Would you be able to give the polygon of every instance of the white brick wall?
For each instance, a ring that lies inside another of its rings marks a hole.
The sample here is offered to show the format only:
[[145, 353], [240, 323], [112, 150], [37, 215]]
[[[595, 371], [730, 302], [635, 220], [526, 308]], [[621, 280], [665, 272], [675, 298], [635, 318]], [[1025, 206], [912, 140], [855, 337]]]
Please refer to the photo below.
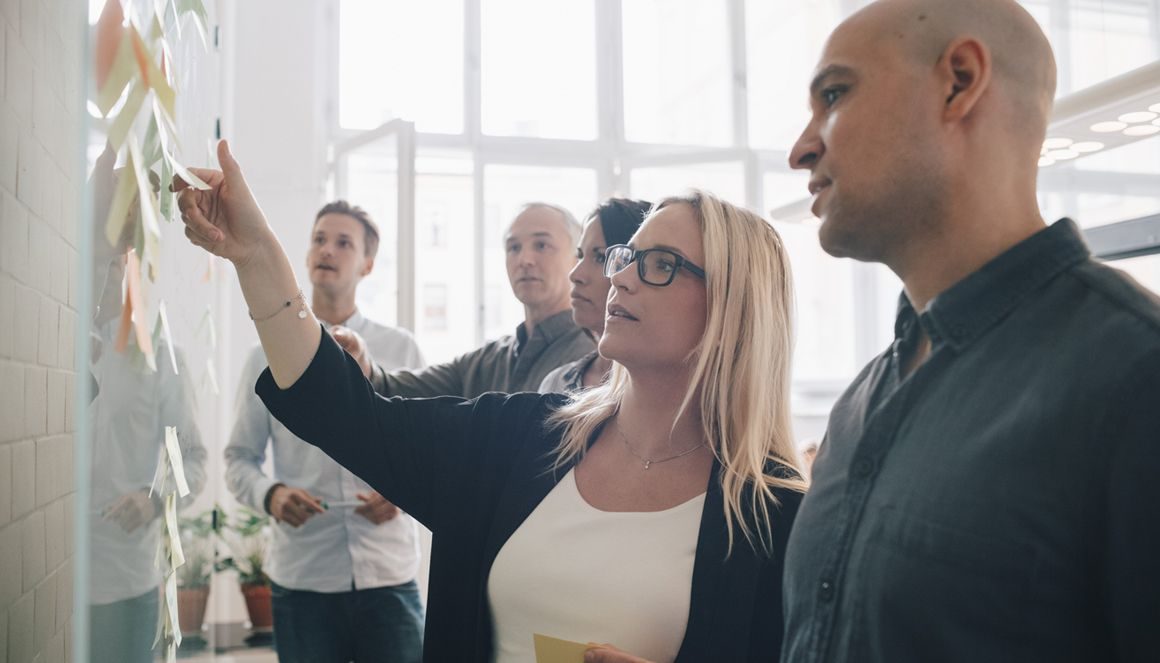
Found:
[[72, 197], [83, 182], [78, 163], [82, 150], [73, 126], [85, 109], [77, 107], [76, 94], [85, 79], [76, 33], [88, 4], [61, 0], [0, 0], [0, 315], [0, 663], [56, 663], [71, 660], [73, 520], [74, 355], [78, 297], [77, 201]]

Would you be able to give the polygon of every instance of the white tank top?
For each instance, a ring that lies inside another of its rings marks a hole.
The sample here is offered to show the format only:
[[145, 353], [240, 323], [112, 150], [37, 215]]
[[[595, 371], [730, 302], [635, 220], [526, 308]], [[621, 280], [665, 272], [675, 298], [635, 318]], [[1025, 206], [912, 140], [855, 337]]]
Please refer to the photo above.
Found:
[[494, 662], [501, 663], [535, 663], [533, 633], [584, 643], [608, 643], [630, 653], [658, 663], [674, 661], [684, 637], [689, 611], [693, 568], [704, 494], [660, 512], [604, 512], [589, 505], [579, 493], [573, 471], [569, 471], [505, 543], [497, 555], [489, 575], [488, 596], [495, 632]]

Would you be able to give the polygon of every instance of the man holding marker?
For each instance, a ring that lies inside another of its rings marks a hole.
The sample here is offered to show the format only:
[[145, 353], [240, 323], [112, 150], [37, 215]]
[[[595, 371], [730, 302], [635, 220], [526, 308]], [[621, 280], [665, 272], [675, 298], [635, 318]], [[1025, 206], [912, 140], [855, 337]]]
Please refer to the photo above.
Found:
[[[267, 362], [261, 348], [257, 346], [243, 369], [237, 402], [235, 423], [226, 452], [228, 486], [240, 502], [272, 515], [275, 520], [267, 569], [273, 583], [273, 604], [276, 650], [281, 663], [321, 663], [354, 661], [417, 662], [421, 659], [423, 610], [416, 583], [419, 560], [417, 526], [412, 519], [318, 449], [297, 438], [271, 416], [252, 388]], [[424, 362], [412, 337], [405, 331], [380, 325], [362, 316], [354, 302], [358, 284], [372, 269], [379, 242], [378, 230], [365, 211], [341, 200], [324, 206], [316, 216], [306, 263], [313, 289], [310, 307], [336, 337], [358, 332], [380, 363], [393, 368], [421, 368]], [[273, 454], [273, 476], [267, 476], [262, 468], [268, 444]], [[301, 292], [289, 305], [298, 308], [306, 305]], [[251, 311], [251, 315], [259, 320], [273, 311]]]

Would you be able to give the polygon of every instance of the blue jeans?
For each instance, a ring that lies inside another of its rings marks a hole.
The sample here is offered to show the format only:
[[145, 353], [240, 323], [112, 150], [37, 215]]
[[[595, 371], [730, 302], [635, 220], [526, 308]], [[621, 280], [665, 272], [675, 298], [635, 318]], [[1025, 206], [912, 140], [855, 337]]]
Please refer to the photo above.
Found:
[[272, 583], [272, 600], [275, 645], [280, 663], [420, 663], [422, 655], [423, 608], [416, 583], [412, 581], [403, 585], [335, 593], [324, 593], [289, 589]]
[[139, 596], [104, 605], [90, 604], [89, 659], [94, 662], [141, 663], [151, 663], [153, 659], [152, 646], [155, 635], [159, 608], [158, 589], [154, 588]]

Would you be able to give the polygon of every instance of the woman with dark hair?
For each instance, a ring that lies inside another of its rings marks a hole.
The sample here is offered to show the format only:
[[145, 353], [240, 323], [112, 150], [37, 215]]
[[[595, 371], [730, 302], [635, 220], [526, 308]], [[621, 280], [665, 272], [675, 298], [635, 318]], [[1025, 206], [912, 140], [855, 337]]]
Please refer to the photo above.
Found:
[[[577, 263], [570, 273], [572, 314], [573, 320], [598, 344], [604, 330], [606, 301], [611, 284], [610, 278], [604, 275], [605, 252], [608, 246], [627, 244], [651, 209], [651, 202], [619, 198], [611, 198], [589, 213], [577, 252]], [[613, 363], [594, 350], [587, 355], [554, 370], [545, 377], [538, 390], [542, 393], [571, 393], [603, 383]]]

